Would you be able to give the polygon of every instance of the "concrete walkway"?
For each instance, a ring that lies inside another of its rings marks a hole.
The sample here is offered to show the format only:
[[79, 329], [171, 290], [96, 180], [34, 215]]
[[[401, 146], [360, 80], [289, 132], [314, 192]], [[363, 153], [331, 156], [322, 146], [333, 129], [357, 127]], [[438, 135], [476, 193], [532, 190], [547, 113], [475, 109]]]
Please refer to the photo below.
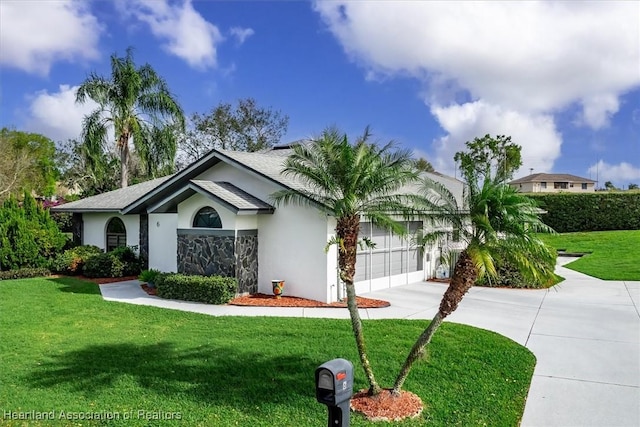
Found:
[[[640, 282], [602, 281], [562, 267], [573, 259], [560, 257], [557, 272], [567, 280], [550, 290], [514, 290], [483, 288], [472, 288], [456, 311], [447, 320], [495, 331], [529, 348], [538, 358], [521, 426], [640, 426]], [[147, 305], [214, 315], [349, 318], [345, 308], [283, 308], [220, 306], [164, 300], [146, 295], [140, 288], [136, 280], [100, 286], [105, 300]], [[398, 318], [431, 320], [437, 309], [446, 285], [422, 282], [362, 295], [390, 301], [391, 307], [361, 310], [361, 316], [366, 319]]]

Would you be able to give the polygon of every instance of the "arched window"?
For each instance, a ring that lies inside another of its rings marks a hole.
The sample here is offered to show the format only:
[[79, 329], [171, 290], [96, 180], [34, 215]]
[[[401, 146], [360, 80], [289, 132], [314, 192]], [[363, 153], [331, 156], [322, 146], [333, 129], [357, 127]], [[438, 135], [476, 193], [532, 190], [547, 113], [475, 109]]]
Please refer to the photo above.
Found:
[[204, 207], [197, 212], [194, 218], [193, 223], [193, 227], [204, 228], [222, 228], [222, 224], [219, 215], [215, 209], [211, 207]]
[[126, 230], [125, 226], [123, 222], [120, 218], [115, 217], [108, 221], [106, 232], [106, 240], [107, 252], [112, 250], [118, 247], [126, 246]]

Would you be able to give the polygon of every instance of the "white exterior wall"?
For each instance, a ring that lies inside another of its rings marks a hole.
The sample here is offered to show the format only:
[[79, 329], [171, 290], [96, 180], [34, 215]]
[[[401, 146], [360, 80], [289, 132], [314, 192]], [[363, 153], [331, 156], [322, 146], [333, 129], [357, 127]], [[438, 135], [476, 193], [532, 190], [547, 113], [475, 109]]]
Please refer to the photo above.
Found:
[[[335, 284], [335, 269], [330, 268], [328, 260], [332, 255], [324, 252], [328, 237], [327, 218], [316, 209], [291, 205], [277, 207], [274, 213], [257, 215], [258, 235], [258, 291], [267, 294], [272, 294], [271, 279], [285, 280], [285, 294], [317, 300], [325, 302], [335, 300], [335, 294], [332, 290], [331, 283]], [[232, 182], [236, 186], [265, 201], [270, 202], [269, 196], [280, 187], [264, 178], [254, 176], [229, 164], [219, 164], [200, 175], [197, 179]], [[247, 224], [244, 218], [237, 224]], [[335, 265], [335, 252], [333, 261]]]
[[202, 208], [208, 206], [212, 207], [217, 211], [222, 223], [222, 230], [234, 230], [236, 227], [236, 215], [226, 207], [202, 195], [197, 193], [182, 202], [178, 206], [178, 229], [188, 229], [192, 228], [194, 218], [197, 212]]
[[178, 214], [172, 213], [161, 213], [159, 214], [149, 214], [149, 268], [157, 269], [163, 272], [177, 272], [177, 240]]
[[250, 215], [237, 215], [235, 218], [235, 224], [236, 230], [254, 230], [258, 229], [258, 215], [254, 214]]
[[[341, 283], [339, 279], [338, 260], [338, 250], [336, 245], [331, 245], [327, 254], [327, 262], [328, 294], [327, 302], [334, 302], [339, 300], [338, 296], [338, 292], [341, 298], [346, 298], [346, 290], [342, 283], [340, 291], [337, 288], [338, 283]], [[329, 216], [327, 223], [327, 230], [326, 243], [336, 236], [335, 229], [337, 224], [335, 218]]]
[[106, 250], [106, 229], [108, 221], [114, 217], [120, 218], [124, 223], [126, 230], [126, 238], [127, 246], [139, 246], [139, 230], [140, 222], [139, 215], [122, 215], [115, 213], [98, 212], [94, 213], [83, 213], [83, 234], [83, 244], [88, 245], [94, 245]]

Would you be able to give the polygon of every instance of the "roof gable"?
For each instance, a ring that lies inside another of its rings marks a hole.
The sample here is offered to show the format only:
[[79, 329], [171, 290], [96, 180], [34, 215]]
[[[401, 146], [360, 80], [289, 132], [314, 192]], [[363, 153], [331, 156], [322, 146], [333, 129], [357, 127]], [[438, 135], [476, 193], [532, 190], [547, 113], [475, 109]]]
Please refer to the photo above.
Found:
[[282, 187], [294, 189], [301, 189], [302, 185], [293, 178], [289, 178], [281, 174], [285, 157], [280, 154], [276, 154], [252, 152], [242, 152], [222, 150], [213, 150], [206, 155], [149, 192], [127, 206], [122, 210], [122, 214], [144, 212], [147, 206], [154, 205], [184, 187], [186, 182], [193, 179], [219, 162], [223, 162], [239, 168], [247, 172], [268, 180]]
[[265, 213], [269, 214], [274, 212], [274, 207], [267, 203], [259, 199], [228, 182], [215, 182], [203, 180], [191, 180], [188, 184], [173, 194], [164, 199], [155, 205], [148, 208], [148, 213], [156, 213], [173, 212], [177, 211], [177, 205], [195, 194], [200, 194], [223, 205], [223, 206], [237, 214], [250, 214]]

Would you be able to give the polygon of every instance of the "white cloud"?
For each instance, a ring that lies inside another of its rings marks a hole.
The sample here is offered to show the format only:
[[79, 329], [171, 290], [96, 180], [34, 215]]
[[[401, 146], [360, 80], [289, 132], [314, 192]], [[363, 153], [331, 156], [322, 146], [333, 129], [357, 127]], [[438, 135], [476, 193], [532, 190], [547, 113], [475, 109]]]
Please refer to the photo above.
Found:
[[607, 163], [601, 160], [589, 167], [588, 171], [594, 178], [597, 176], [599, 188], [604, 187], [605, 182], [610, 181], [620, 188], [625, 188], [630, 183], [640, 184], [640, 169], [626, 162], [622, 162], [616, 165]]
[[53, 63], [62, 60], [71, 61], [96, 59], [100, 56], [97, 47], [102, 27], [94, 16], [89, 11], [86, 3], [77, 1], [42, 1], [38, 2], [22, 1], [0, 1], [0, 64], [20, 69], [32, 74], [47, 75]]
[[214, 68], [217, 64], [217, 45], [224, 40], [218, 28], [207, 20], [194, 9], [191, 0], [185, 0], [180, 4], [170, 4], [169, 0], [138, 0], [124, 1], [118, 3], [119, 10], [132, 16], [139, 20], [148, 24], [151, 31], [154, 36], [164, 41], [163, 48], [170, 53], [186, 61], [191, 67], [199, 69]]
[[619, 108], [619, 101], [617, 96], [612, 94], [595, 95], [582, 101], [583, 109], [582, 122], [593, 129], [608, 127], [611, 116], [617, 112]]
[[236, 27], [232, 27], [230, 30], [230, 34], [237, 39], [238, 43], [239, 44], [243, 44], [246, 40], [246, 39], [255, 34], [255, 32], [253, 29], [249, 28]]
[[[553, 122], [553, 114], [574, 105], [582, 106], [582, 111], [575, 123], [597, 129], [607, 126], [612, 115], [619, 110], [619, 96], [640, 86], [638, 67], [640, 60], [640, 2], [547, 2], [543, 1], [511, 2], [384, 2], [318, 0], [314, 7], [351, 59], [363, 67], [368, 80], [399, 76], [412, 77], [424, 82], [426, 87], [425, 101], [449, 135], [435, 142], [440, 157], [456, 150], [446, 148], [485, 133], [504, 133], [512, 135], [515, 142], [522, 144], [524, 161], [539, 171], [550, 170], [559, 153], [561, 139]], [[527, 138], [525, 134], [517, 136], [508, 128], [530, 130], [541, 139]], [[460, 105], [455, 99], [465, 99], [468, 104]]]
[[[423, 78], [425, 71], [442, 82], [454, 81], [459, 87], [468, 90], [472, 97], [522, 110], [544, 111], [568, 105], [573, 102], [589, 103], [593, 109], [598, 104], [593, 98], [615, 95], [639, 84], [640, 41], [638, 37], [640, 4], [636, 2], [360, 2], [320, 1], [315, 6], [331, 30], [352, 57], [366, 67], [380, 73], [392, 74], [403, 73]], [[609, 110], [609, 101], [602, 107]]]
[[523, 165], [517, 176], [527, 174], [530, 167], [537, 172], [544, 172], [552, 170], [555, 159], [560, 155], [561, 137], [557, 131], [552, 117], [545, 114], [524, 114], [480, 101], [470, 103], [446, 107], [434, 106], [430, 109], [442, 127], [448, 134], [435, 142], [436, 156], [432, 163], [437, 170], [445, 173], [454, 174], [452, 160], [455, 152], [465, 149], [464, 143], [487, 134], [495, 135], [507, 135], [512, 137], [512, 142], [522, 146], [522, 155]]
[[30, 131], [40, 133], [50, 138], [55, 141], [65, 141], [68, 139], [79, 138], [81, 133], [83, 117], [97, 108], [97, 104], [91, 100], [83, 104], [76, 104], [75, 99], [78, 86], [60, 85], [58, 92], [50, 93], [46, 91], [41, 91], [34, 94], [31, 99], [29, 107], [28, 117], [26, 120], [26, 128]]

